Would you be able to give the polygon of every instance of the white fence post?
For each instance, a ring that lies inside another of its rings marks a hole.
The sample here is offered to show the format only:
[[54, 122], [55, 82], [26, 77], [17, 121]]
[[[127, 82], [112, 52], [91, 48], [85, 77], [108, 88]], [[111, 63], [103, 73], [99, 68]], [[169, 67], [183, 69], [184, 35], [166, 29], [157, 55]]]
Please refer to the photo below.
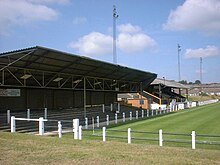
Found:
[[16, 126], [15, 117], [13, 116], [11, 116], [11, 132], [16, 132]]
[[85, 129], [88, 129], [88, 118], [86, 116], [85, 121]]
[[106, 115], [106, 124], [108, 127], [109, 123], [109, 115]]
[[131, 144], [131, 128], [128, 128], [128, 144]]
[[151, 116], [154, 116], [154, 110], [151, 110], [151, 114], [152, 112]]
[[117, 113], [115, 113], [115, 124], [117, 124]]
[[192, 149], [195, 149], [196, 147], [196, 141], [195, 137], [196, 135], [195, 131], [192, 131], [192, 135], [191, 133], [192, 137]]
[[79, 119], [73, 119], [73, 127], [74, 139], [79, 139]]
[[130, 112], [130, 120], [132, 120], [132, 112]]
[[97, 116], [97, 127], [99, 127], [99, 116]]
[[149, 117], [149, 109], [147, 109], [147, 117]]
[[62, 138], [62, 126], [61, 121], [58, 121], [58, 134], [59, 138]]
[[9, 125], [11, 117], [10, 114], [10, 110], [7, 110], [7, 122]]
[[162, 114], [161, 110], [162, 111], [160, 108], [160, 115]]
[[43, 135], [44, 133], [44, 121], [43, 117], [40, 117], [39, 120], [39, 135]]
[[105, 112], [105, 106], [106, 105], [102, 104], [102, 110], [104, 114]]
[[156, 117], [158, 114], [158, 110], [156, 110]]
[[82, 126], [80, 124], [79, 129], [79, 140], [82, 140]]
[[106, 127], [103, 127], [103, 142], [106, 142]]
[[159, 146], [163, 146], [163, 142], [162, 129], [160, 129], [159, 132]]
[[93, 134], [93, 136], [95, 132], [94, 127], [95, 129], [95, 124], [94, 117], [92, 117], [92, 124]]
[[47, 119], [47, 108], [44, 108], [44, 118]]
[[30, 119], [30, 109], [27, 109], [27, 118]]
[[113, 111], [113, 104], [111, 102], [110, 108], [111, 106], [111, 111]]
[[144, 118], [144, 110], [142, 110], [142, 118]]
[[123, 112], [123, 122], [125, 122], [125, 112]]
[[138, 119], [138, 111], [136, 111], [136, 119]]

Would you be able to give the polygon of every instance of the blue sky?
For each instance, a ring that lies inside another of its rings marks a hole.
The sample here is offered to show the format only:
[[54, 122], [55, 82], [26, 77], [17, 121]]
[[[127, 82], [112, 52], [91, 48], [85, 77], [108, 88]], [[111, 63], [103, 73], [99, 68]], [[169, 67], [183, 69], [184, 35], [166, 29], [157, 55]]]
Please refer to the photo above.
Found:
[[181, 80], [185, 80], [193, 82], [200, 78], [200, 56], [203, 60], [202, 67], [202, 83], [220, 82], [220, 0], [171, 0], [167, 1], [161, 0], [0, 0], [0, 52], [4, 52], [38, 45], [51, 48], [100, 60], [109, 62], [113, 62], [112, 51], [112, 24], [113, 20], [112, 15], [113, 5], [116, 5], [118, 15], [117, 24], [117, 60], [118, 64], [158, 74], [158, 77], [178, 81], [178, 59], [177, 44], [181, 45], [180, 58], [180, 62]]

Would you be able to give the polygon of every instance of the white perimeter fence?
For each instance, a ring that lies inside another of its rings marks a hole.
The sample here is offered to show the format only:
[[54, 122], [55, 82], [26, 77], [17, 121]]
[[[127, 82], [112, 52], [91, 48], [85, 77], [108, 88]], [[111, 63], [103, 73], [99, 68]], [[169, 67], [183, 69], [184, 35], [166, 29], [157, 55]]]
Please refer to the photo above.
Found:
[[[10, 112], [8, 109], [7, 114], [7, 119], [8, 123], [11, 123], [11, 132], [16, 132], [16, 120], [31, 122], [38, 122], [39, 128], [39, 135], [44, 135], [45, 133], [45, 122], [51, 122], [49, 121], [56, 122], [58, 126], [55, 126], [57, 129], [56, 133], [59, 135], [59, 138], [62, 138], [62, 133], [67, 132], [73, 132], [74, 134], [74, 139], [78, 139], [81, 140], [83, 136], [102, 136], [103, 137], [103, 141], [106, 141], [106, 138], [120, 138], [124, 139], [126, 138], [128, 139], [128, 143], [132, 143], [132, 139], [135, 140], [149, 140], [158, 141], [160, 146], [163, 146], [164, 141], [168, 142], [172, 142], [191, 143], [192, 145], [192, 149], [196, 149], [195, 148], [196, 143], [203, 144], [207, 144], [220, 145], [220, 141], [196, 141], [196, 136], [213, 138], [220, 138], [220, 135], [214, 135], [196, 134], [194, 130], [190, 135], [188, 134], [163, 133], [163, 131], [159, 129], [159, 133], [153, 132], [145, 132], [135, 131], [130, 128], [126, 131], [122, 131], [109, 129], [107, 131], [106, 127], [102, 127], [102, 134], [95, 134], [95, 127], [100, 128], [102, 124], [108, 126], [110, 122], [116, 124], [118, 123], [118, 113], [115, 113], [114, 120], [110, 121], [110, 116], [106, 114], [106, 118], [104, 122], [100, 123], [100, 120], [98, 115], [96, 118], [92, 118], [92, 124], [88, 125], [88, 118], [85, 118], [84, 123], [84, 127], [80, 125], [79, 120], [80, 119], [75, 119], [67, 121], [65, 121], [51, 120], [47, 119], [47, 110], [45, 107], [44, 112], [44, 117], [46, 118], [41, 117], [38, 119], [31, 119], [30, 116], [30, 109], [27, 110], [27, 118], [17, 118], [14, 116], [10, 116]], [[135, 114], [132, 114], [132, 112], [128, 113], [127, 118], [124, 112], [122, 114], [122, 119], [120, 119], [121, 122], [130, 121], [134, 119], [137, 119], [147, 117], [153, 117], [157, 115], [162, 115], [173, 111], [175, 110], [166, 110], [161, 109], [157, 110], [146, 110], [138, 111], [137, 110]], [[191, 141], [166, 139], [166, 140], [163, 139], [163, 135], [187, 136], [191, 136]], [[137, 133], [148, 134], [154, 134], [154, 135], [158, 134], [158, 138], [144, 138], [132, 137], [132, 133], [139, 134]], [[122, 137], [107, 135], [107, 132], [127, 132], [127, 137]], [[67, 122], [72, 123], [72, 126], [71, 131], [64, 131], [63, 129], [62, 122]], [[203, 105], [217, 102], [219, 100], [211, 100], [207, 101], [199, 102], [198, 105]], [[85, 134], [83, 135], [83, 132], [90, 131], [92, 130], [92, 134]], [[176, 109], [179, 110], [181, 109]]]

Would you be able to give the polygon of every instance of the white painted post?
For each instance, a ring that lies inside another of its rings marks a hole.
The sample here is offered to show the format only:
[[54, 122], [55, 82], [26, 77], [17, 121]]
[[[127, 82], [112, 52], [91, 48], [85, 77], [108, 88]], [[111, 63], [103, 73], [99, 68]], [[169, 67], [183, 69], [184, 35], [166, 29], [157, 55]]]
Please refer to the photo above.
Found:
[[132, 120], [132, 112], [130, 112], [130, 120]]
[[99, 127], [99, 116], [97, 116], [97, 127]]
[[144, 118], [144, 110], [142, 110], [142, 118]]
[[160, 108], [160, 115], [162, 114], [161, 110], [162, 111]]
[[192, 131], [192, 135], [191, 133], [192, 137], [192, 149], [195, 149], [196, 147], [196, 142], [195, 138], [196, 134], [195, 131]]
[[128, 128], [128, 144], [131, 144], [131, 128]]
[[11, 132], [16, 132], [16, 126], [15, 117], [13, 116], [11, 116]]
[[62, 138], [62, 126], [61, 121], [58, 121], [58, 134], [59, 138]]
[[115, 124], [117, 124], [117, 113], [115, 113]]
[[40, 117], [39, 120], [39, 135], [43, 135], [44, 133], [44, 121], [43, 117]]
[[77, 139], [75, 140], [79, 139], [79, 119], [73, 119], [73, 127], [74, 139]]
[[158, 114], [158, 110], [156, 110], [156, 117]]
[[11, 117], [10, 114], [10, 110], [7, 110], [7, 122], [9, 125]]
[[113, 111], [113, 104], [111, 102], [111, 111]]
[[103, 127], [103, 142], [106, 142], [106, 127]]
[[123, 122], [125, 122], [125, 112], [123, 112]]
[[150, 115], [154, 116], [154, 110], [150, 111], [153, 113]]
[[120, 103], [118, 103], [118, 113], [120, 113]]
[[44, 118], [47, 119], [47, 108], [45, 108], [44, 111]]
[[94, 131], [95, 124], [94, 117], [92, 117], [92, 122], [93, 134], [94, 136], [95, 130]]
[[138, 119], [138, 111], [136, 111], [136, 119]]
[[105, 112], [105, 106], [106, 105], [102, 104], [102, 110], [104, 114]]
[[79, 140], [82, 140], [82, 126], [80, 124], [79, 129]]
[[149, 117], [149, 109], [147, 109], [147, 117]]
[[30, 109], [27, 109], [27, 119], [30, 119]]
[[85, 121], [85, 129], [88, 129], [88, 118], [86, 116]]
[[160, 129], [159, 132], [159, 146], [163, 146], [163, 142], [162, 129]]
[[109, 115], [106, 115], [106, 124], [108, 127], [109, 123]]

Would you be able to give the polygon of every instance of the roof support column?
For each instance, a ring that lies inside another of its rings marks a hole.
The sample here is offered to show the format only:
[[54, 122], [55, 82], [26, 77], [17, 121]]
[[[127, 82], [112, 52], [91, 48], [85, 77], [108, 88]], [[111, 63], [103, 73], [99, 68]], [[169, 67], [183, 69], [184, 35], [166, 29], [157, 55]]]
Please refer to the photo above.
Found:
[[2, 85], [4, 85], [4, 70], [2, 70]]
[[84, 77], [84, 117], [86, 117], [86, 77]]

